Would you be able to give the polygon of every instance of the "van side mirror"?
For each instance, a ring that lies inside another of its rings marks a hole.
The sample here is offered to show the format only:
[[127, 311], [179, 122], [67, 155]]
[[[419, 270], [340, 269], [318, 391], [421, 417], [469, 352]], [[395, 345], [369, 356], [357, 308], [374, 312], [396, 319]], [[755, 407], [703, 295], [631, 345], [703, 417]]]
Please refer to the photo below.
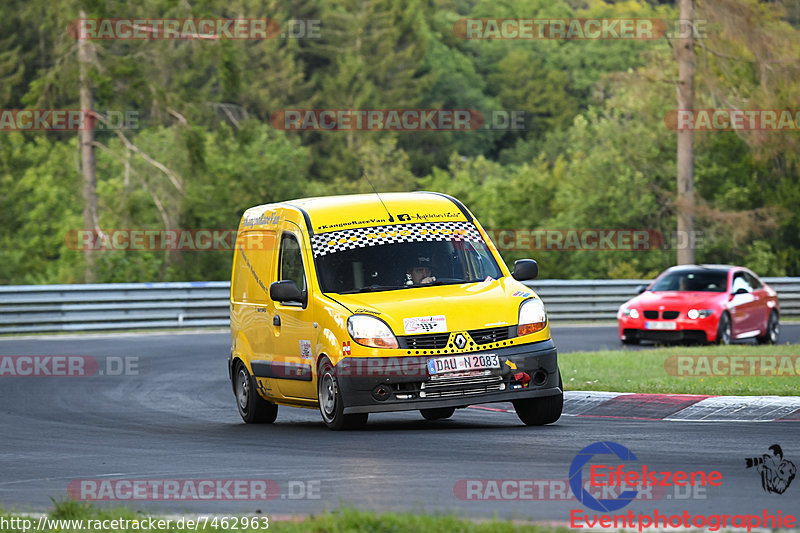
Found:
[[643, 284], [639, 285], [638, 285], [636, 290], [637, 294], [640, 294], [646, 291], [647, 289], [647, 285]]
[[512, 276], [516, 281], [524, 281], [534, 279], [538, 277], [538, 265], [536, 261], [531, 259], [522, 259], [515, 261]]
[[269, 293], [271, 300], [279, 302], [290, 302], [294, 301], [299, 302], [303, 302], [304, 298], [303, 294], [293, 280], [282, 280], [270, 284]]

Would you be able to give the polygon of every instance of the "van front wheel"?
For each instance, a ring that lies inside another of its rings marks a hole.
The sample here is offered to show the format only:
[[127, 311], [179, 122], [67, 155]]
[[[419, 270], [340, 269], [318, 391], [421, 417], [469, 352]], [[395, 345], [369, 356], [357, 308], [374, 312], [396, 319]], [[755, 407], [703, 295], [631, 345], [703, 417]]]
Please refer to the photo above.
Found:
[[563, 406], [563, 383], [559, 374], [559, 387], [562, 391], [561, 394], [539, 398], [533, 398], [518, 400], [512, 402], [517, 415], [524, 424], [530, 426], [535, 426], [548, 424], [556, 422], [561, 417]]
[[244, 364], [240, 360], [236, 366], [234, 389], [237, 403], [237, 407], [241, 417], [247, 423], [273, 423], [277, 417], [278, 409], [277, 405], [263, 399], [256, 390], [255, 385], [255, 379], [250, 376]]
[[326, 426], [332, 430], [353, 429], [360, 427], [366, 424], [368, 417], [368, 413], [363, 413], [343, 415], [344, 405], [341, 393], [332, 366], [328, 360], [324, 360], [320, 366], [320, 370], [318, 376], [318, 400], [321, 415]]

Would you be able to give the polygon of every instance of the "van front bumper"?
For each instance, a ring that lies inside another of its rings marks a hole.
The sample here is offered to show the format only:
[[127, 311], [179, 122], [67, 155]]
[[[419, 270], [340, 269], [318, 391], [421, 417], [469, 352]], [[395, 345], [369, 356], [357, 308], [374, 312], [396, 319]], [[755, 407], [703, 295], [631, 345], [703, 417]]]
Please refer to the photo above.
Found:
[[[467, 353], [381, 358], [345, 358], [335, 368], [337, 383], [345, 403], [344, 414], [397, 411], [442, 408], [459, 408], [477, 404], [510, 401], [563, 394], [560, 387], [556, 348], [551, 340], [528, 344]], [[460, 356], [478, 356], [487, 354], [497, 354], [501, 368], [453, 375], [430, 376], [426, 360], [447, 355]]]

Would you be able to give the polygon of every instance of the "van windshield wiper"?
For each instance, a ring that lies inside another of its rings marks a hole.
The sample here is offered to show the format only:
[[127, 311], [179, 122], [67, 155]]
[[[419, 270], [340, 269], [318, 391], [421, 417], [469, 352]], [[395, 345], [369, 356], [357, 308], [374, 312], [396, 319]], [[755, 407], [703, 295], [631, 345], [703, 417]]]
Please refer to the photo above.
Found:
[[442, 285], [461, 284], [467, 283], [471, 282], [466, 280], [460, 279], [450, 278], [441, 279], [427, 284], [419, 286], [435, 286]]
[[370, 292], [375, 292], [393, 290], [404, 289], [408, 287], [404, 286], [377, 285], [376, 285], [370, 285], [355, 289], [344, 291], [339, 292], [339, 294], [348, 294]]

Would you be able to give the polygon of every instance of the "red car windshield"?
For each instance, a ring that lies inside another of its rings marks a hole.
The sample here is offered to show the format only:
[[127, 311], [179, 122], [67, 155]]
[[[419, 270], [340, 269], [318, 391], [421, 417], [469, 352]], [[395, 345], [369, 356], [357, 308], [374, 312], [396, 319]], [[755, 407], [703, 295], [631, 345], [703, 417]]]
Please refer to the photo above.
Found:
[[718, 270], [691, 270], [687, 271], [679, 271], [668, 273], [657, 281], [650, 289], [652, 291], [685, 291], [708, 292], [725, 292], [727, 288], [727, 272]]

